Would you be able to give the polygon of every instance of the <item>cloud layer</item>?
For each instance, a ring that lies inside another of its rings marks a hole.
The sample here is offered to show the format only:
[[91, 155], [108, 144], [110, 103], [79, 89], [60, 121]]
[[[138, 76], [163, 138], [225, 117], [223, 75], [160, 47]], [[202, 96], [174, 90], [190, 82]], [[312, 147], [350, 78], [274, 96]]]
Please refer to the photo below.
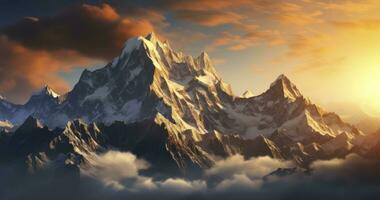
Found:
[[[268, 175], [279, 168], [292, 169], [294, 165], [290, 162], [277, 160], [267, 157], [261, 157], [244, 160], [242, 156], [238, 155], [219, 161], [211, 168], [205, 171], [202, 178], [193, 179], [189, 177], [177, 177], [161, 178], [146, 176], [141, 173], [150, 166], [147, 162], [128, 152], [110, 151], [104, 154], [91, 156], [90, 163], [82, 168], [82, 179], [79, 187], [72, 183], [65, 183], [53, 185], [45, 181], [34, 181], [33, 187], [24, 182], [21, 190], [17, 192], [18, 197], [28, 196], [35, 193], [34, 190], [44, 193], [44, 198], [53, 195], [58, 197], [64, 187], [67, 192], [71, 185], [81, 189], [69, 197], [73, 199], [150, 199], [154, 198], [177, 199], [250, 199], [254, 198], [259, 199], [313, 199], [372, 199], [380, 194], [379, 190], [380, 170], [380, 162], [376, 160], [368, 160], [353, 154], [349, 155], [345, 158], [322, 161], [316, 161], [312, 163], [308, 172], [301, 170], [294, 170], [286, 176], [276, 174]], [[46, 187], [54, 187], [50, 189], [39, 190]], [[53, 194], [49, 191], [59, 191]], [[4, 195], [14, 194], [5, 192]], [[0, 181], [1, 185], [6, 184]]]
[[[316, 161], [311, 165], [309, 174], [300, 170], [286, 176], [277, 176], [276, 174], [269, 176], [265, 176], [280, 168], [286, 168], [291, 169], [294, 165], [290, 162], [277, 160], [267, 157], [252, 158], [248, 160], [244, 160], [242, 156], [236, 155], [226, 159], [218, 161], [212, 168], [206, 170], [202, 179], [192, 180], [174, 177], [162, 180], [156, 180], [152, 177], [143, 176], [139, 174], [141, 164], [139, 160], [129, 153], [112, 152], [101, 156], [97, 162], [104, 164], [111, 160], [110, 166], [116, 166], [120, 164], [128, 173], [120, 171], [121, 167], [117, 167], [108, 177], [112, 179], [117, 179], [124, 189], [117, 187], [114, 194], [119, 197], [126, 197], [132, 195], [138, 199], [143, 198], [150, 198], [154, 196], [162, 196], [169, 199], [185, 199], [189, 198], [206, 199], [250, 199], [253, 197], [260, 199], [292, 199], [296, 198], [319, 199], [370, 199], [380, 194], [378, 190], [380, 186], [379, 182], [380, 178], [379, 162], [372, 160], [367, 160], [356, 155], [352, 154], [343, 159], [336, 159], [324, 161]], [[129, 179], [134, 176], [133, 181], [121, 181], [120, 177]], [[104, 177], [92, 176], [102, 182]], [[112, 190], [116, 188], [110, 188], [108, 183], [104, 185]], [[99, 172], [96, 174], [103, 174]]]

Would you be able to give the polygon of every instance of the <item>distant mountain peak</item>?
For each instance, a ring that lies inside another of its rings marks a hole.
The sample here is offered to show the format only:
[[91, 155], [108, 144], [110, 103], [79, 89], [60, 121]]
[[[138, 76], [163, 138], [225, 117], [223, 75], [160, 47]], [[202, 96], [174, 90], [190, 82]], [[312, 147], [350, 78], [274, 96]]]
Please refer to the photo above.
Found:
[[208, 54], [204, 51], [197, 57], [197, 60], [199, 60], [203, 66], [208, 67], [210, 64], [211, 66], [211, 60]]
[[38, 91], [34, 93], [33, 92], [33, 96], [50, 96], [54, 98], [58, 98], [60, 95], [58, 94], [52, 89], [47, 85], [46, 84], [43, 88]]
[[290, 80], [285, 74], [280, 74], [277, 78], [275, 82], [281, 80], [291, 81]]
[[290, 80], [285, 74], [282, 74], [278, 76], [276, 80], [272, 83], [271, 83], [270, 87], [273, 87], [280, 84], [285, 85], [294, 85]]
[[276, 93], [274, 94], [280, 95], [286, 98], [293, 100], [297, 99], [298, 97], [302, 97], [302, 95], [300, 91], [297, 88], [290, 80], [286, 75], [282, 74], [270, 85], [270, 89], [266, 92]]
[[42, 128], [44, 127], [43, 123], [39, 120], [33, 117], [34, 116], [29, 116], [23, 123], [20, 127], [20, 129], [26, 128], [24, 129], [38, 128]]
[[200, 58], [207, 60], [210, 60], [209, 55], [206, 53], [208, 52], [202, 51], [200, 55]]

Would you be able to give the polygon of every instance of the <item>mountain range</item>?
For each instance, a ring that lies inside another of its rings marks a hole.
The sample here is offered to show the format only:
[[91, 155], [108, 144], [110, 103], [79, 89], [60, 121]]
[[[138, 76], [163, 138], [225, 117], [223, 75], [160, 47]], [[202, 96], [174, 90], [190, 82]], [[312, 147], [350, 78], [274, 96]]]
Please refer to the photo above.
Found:
[[2, 129], [0, 137], [0, 164], [11, 163], [28, 173], [34, 173], [53, 165], [55, 169], [69, 169], [76, 172], [86, 169], [91, 163], [92, 156], [114, 149], [132, 153], [148, 161], [153, 166], [145, 172], [157, 177], [173, 176], [188, 176], [213, 166], [218, 159], [240, 154], [246, 158], [264, 156], [293, 161], [301, 168], [307, 168], [310, 163], [316, 160], [342, 157], [353, 152], [366, 156], [375, 156], [373, 152], [380, 146], [378, 137], [368, 136], [333, 112], [328, 112], [305, 97], [285, 75], [280, 75], [263, 94], [255, 96], [249, 91], [240, 96], [233, 94], [231, 88], [217, 73], [207, 53], [203, 52], [195, 58], [173, 50], [167, 42], [162, 42], [152, 33], [147, 36], [131, 38], [125, 44], [121, 54], [104, 67], [93, 71], [84, 70], [79, 79], [71, 91], [63, 95], [59, 95], [47, 86], [34, 93], [24, 105], [18, 105], [0, 97], [0, 125]]

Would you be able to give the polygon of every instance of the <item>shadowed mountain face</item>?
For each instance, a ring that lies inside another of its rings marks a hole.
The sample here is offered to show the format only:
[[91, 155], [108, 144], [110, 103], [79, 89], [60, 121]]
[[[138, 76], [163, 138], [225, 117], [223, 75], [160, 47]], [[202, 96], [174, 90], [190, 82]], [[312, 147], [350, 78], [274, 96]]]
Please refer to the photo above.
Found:
[[13, 133], [3, 133], [0, 143], [1, 148], [0, 163], [16, 163], [25, 172], [34, 173], [44, 169], [48, 165], [67, 165], [79, 168], [88, 164], [91, 156], [114, 149], [124, 152], [130, 152], [152, 164], [151, 168], [144, 173], [157, 177], [192, 175], [192, 177], [200, 176], [200, 169], [211, 167], [214, 161], [213, 156], [227, 157], [239, 153], [247, 158], [254, 156], [269, 156], [281, 159], [283, 158], [280, 151], [274, 143], [262, 136], [252, 139], [244, 139], [238, 136], [215, 134], [207, 134], [199, 141], [188, 139], [184, 140], [173, 137], [165, 125], [159, 125], [156, 121], [146, 120], [129, 124], [117, 121], [110, 125], [100, 124], [87, 124], [80, 120], [71, 121], [62, 129], [50, 130], [35, 118], [30, 117]]
[[344, 156], [353, 151], [369, 155], [368, 149], [377, 149], [378, 142], [365, 149], [360, 147], [369, 144], [369, 139], [353, 126], [345, 122], [335, 113], [327, 112], [304, 97], [294, 84], [284, 75], [279, 76], [265, 93], [257, 96], [247, 93], [240, 97], [235, 96], [228, 85], [217, 74], [207, 54], [203, 52], [197, 59], [172, 50], [169, 45], [158, 40], [153, 33], [145, 37], [133, 38], [127, 41], [121, 54], [104, 67], [94, 71], [85, 70], [73, 90], [63, 96], [59, 96], [47, 86], [35, 93], [25, 105], [15, 105], [2, 98], [0, 102], [0, 121], [13, 126], [3, 126], [4, 131], [0, 134], [0, 162], [4, 164], [12, 163], [20, 167], [22, 171], [34, 173], [45, 169], [67, 169], [77, 172], [83, 172], [91, 165], [93, 157], [111, 150], [130, 152], [149, 162], [152, 166], [143, 173], [156, 177], [182, 176], [193, 177], [200, 176], [203, 170], [214, 165], [218, 159], [240, 154], [246, 159], [259, 156], [268, 156], [279, 159], [292, 160], [300, 166], [307, 168], [312, 161]]

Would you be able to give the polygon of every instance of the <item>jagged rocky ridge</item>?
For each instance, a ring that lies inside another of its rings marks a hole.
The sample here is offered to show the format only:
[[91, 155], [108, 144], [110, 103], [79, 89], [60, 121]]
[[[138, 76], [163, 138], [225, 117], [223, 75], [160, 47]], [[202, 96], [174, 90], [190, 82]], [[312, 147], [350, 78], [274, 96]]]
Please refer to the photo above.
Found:
[[268, 155], [278, 158], [282, 158], [280, 151], [273, 143], [263, 137], [259, 137], [255, 139], [245, 140], [237, 136], [232, 136], [217, 134], [206, 134], [200, 143], [193, 140], [184, 141], [180, 141], [181, 143], [168, 132], [164, 125], [159, 125], [158, 121], [145, 120], [135, 123], [115, 122], [110, 125], [92, 123], [88, 124], [80, 120], [69, 121], [64, 128], [50, 129], [37, 119], [30, 117], [13, 133], [3, 133], [0, 139], [0, 164], [8, 163], [12, 163], [19, 167], [21, 171], [32, 173], [37, 172], [44, 169], [48, 166], [71, 167], [86, 167], [86, 165], [91, 163], [91, 158], [97, 154], [106, 152], [107, 150], [114, 149], [127, 152], [131, 152], [139, 157], [149, 161], [152, 167], [146, 173], [156, 176], [179, 176], [187, 174], [200, 172], [201, 167], [208, 167], [212, 165], [212, 159], [209, 155], [214, 155], [224, 157], [234, 154], [239, 153], [247, 157]]
[[[78, 166], [84, 165], [91, 154], [95, 154], [114, 148], [124, 151], [130, 151], [148, 160], [158, 167], [164, 163], [178, 169], [184, 173], [191, 169], [206, 168], [212, 165], [217, 157], [225, 157], [238, 153], [246, 157], [266, 155], [282, 159], [292, 159], [304, 167], [313, 160], [342, 156], [352, 151], [364, 139], [362, 133], [353, 126], [343, 121], [338, 115], [325, 111], [303, 96], [293, 83], [282, 74], [265, 93], [254, 97], [248, 93], [240, 97], [234, 95], [229, 87], [217, 74], [208, 56], [204, 51], [197, 59], [172, 50], [168, 43], [159, 41], [153, 33], [145, 37], [133, 38], [127, 41], [121, 54], [103, 68], [93, 71], [85, 70], [73, 90], [61, 97], [47, 87], [34, 94], [25, 105], [15, 105], [2, 98], [0, 102], [0, 120], [19, 127], [13, 132], [3, 132], [1, 136], [1, 152], [8, 152], [2, 155], [2, 161], [26, 161], [28, 169], [34, 169], [50, 161]], [[149, 149], [154, 146], [158, 149]]]

